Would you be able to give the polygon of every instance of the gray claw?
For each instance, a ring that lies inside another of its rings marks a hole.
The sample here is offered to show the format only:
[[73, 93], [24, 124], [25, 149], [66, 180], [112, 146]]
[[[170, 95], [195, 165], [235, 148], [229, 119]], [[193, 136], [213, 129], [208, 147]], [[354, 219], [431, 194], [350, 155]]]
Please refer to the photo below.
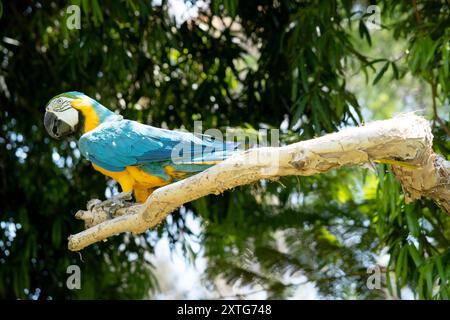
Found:
[[112, 197], [111, 200], [122, 201], [127, 201], [132, 200], [133, 192], [131, 191], [129, 192], [122, 192]]
[[89, 211], [91, 211], [95, 208], [94, 207], [102, 203], [102, 201], [98, 199], [92, 199], [88, 201], [86, 206], [88, 210]]

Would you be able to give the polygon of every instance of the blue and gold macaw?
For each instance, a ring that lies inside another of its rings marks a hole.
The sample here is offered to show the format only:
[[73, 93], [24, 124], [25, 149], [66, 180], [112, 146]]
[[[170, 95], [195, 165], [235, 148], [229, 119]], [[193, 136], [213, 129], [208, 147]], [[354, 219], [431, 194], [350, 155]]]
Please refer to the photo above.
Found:
[[202, 171], [235, 153], [237, 149], [237, 143], [219, 141], [210, 136], [162, 129], [125, 119], [111, 111], [95, 100], [79, 92], [66, 92], [51, 99], [46, 106], [44, 122], [45, 127], [50, 136], [57, 139], [80, 133], [78, 144], [81, 154], [92, 163], [94, 169], [115, 180], [120, 184], [123, 193], [133, 191], [135, 198], [138, 202], [144, 202], [154, 189]]

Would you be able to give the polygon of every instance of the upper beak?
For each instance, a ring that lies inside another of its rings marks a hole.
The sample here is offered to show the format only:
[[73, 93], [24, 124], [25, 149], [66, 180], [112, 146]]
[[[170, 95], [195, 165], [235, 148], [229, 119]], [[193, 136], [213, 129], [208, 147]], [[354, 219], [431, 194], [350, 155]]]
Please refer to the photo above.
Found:
[[44, 121], [44, 125], [46, 129], [46, 130], [50, 136], [58, 140], [71, 134], [74, 133], [74, 130], [69, 124], [62, 120], [58, 118], [58, 116], [54, 113], [50, 111], [45, 112]]
[[44, 120], [44, 125], [47, 132], [51, 137], [56, 139], [60, 139], [60, 137], [58, 133], [57, 122], [57, 116], [53, 113], [48, 111], [45, 113]]

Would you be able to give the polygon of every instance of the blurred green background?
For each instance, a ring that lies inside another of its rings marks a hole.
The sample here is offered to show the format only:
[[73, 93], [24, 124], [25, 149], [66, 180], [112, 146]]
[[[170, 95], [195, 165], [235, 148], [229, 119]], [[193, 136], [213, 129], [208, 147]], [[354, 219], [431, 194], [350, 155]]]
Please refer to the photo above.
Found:
[[[50, 98], [65, 91], [80, 90], [128, 118], [160, 127], [192, 130], [195, 119], [203, 121], [203, 128], [242, 128], [250, 132], [263, 128], [281, 128], [283, 144], [307, 139], [375, 119], [384, 119], [404, 111], [420, 110], [432, 122], [435, 151], [449, 159], [449, 108], [450, 3], [446, 1], [287, 1], [277, 0], [145, 1], [135, 0], [117, 1], [0, 1], [0, 298], [43, 299], [107, 299], [243, 297], [282, 298], [306, 297], [305, 291], [314, 291], [313, 298], [354, 299], [418, 298], [423, 299], [448, 299], [450, 292], [450, 218], [428, 199], [405, 206], [403, 195], [388, 166], [379, 165], [375, 172], [362, 168], [348, 168], [313, 177], [287, 177], [275, 182], [263, 181], [215, 196], [209, 196], [183, 206], [156, 229], [138, 236], [122, 235], [84, 249], [80, 254], [67, 251], [67, 236], [82, 230], [84, 225], [72, 217], [91, 198], [109, 196], [119, 190], [115, 184], [96, 172], [81, 156], [74, 141], [60, 142], [49, 140], [43, 127], [44, 106]], [[173, 260], [195, 270], [200, 260], [203, 266], [196, 276], [199, 282], [189, 291], [177, 294], [179, 273], [161, 265], [154, 248], [161, 242], [182, 258]], [[80, 265], [83, 285], [79, 291], [66, 289], [67, 267], [72, 264]], [[368, 267], [381, 270], [381, 288], [372, 290], [367, 287]], [[68, 29], [69, 4], [80, 7], [80, 29]]]

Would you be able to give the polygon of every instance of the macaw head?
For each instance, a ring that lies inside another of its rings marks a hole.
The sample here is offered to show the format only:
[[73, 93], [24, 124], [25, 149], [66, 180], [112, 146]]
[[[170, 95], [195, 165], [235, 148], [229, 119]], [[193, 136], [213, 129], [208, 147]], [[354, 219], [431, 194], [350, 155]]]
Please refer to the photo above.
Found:
[[79, 132], [84, 133], [94, 128], [103, 122], [120, 117], [105, 107], [95, 100], [82, 93], [73, 91], [64, 93], [54, 97], [47, 103], [44, 121], [44, 125], [49, 135], [54, 138], [59, 139]]
[[47, 104], [44, 119], [44, 125], [49, 135], [54, 138], [59, 139], [73, 134], [78, 131], [80, 122], [80, 116], [79, 111], [72, 107], [71, 102], [77, 97], [72, 94], [66, 92], [51, 99]]

